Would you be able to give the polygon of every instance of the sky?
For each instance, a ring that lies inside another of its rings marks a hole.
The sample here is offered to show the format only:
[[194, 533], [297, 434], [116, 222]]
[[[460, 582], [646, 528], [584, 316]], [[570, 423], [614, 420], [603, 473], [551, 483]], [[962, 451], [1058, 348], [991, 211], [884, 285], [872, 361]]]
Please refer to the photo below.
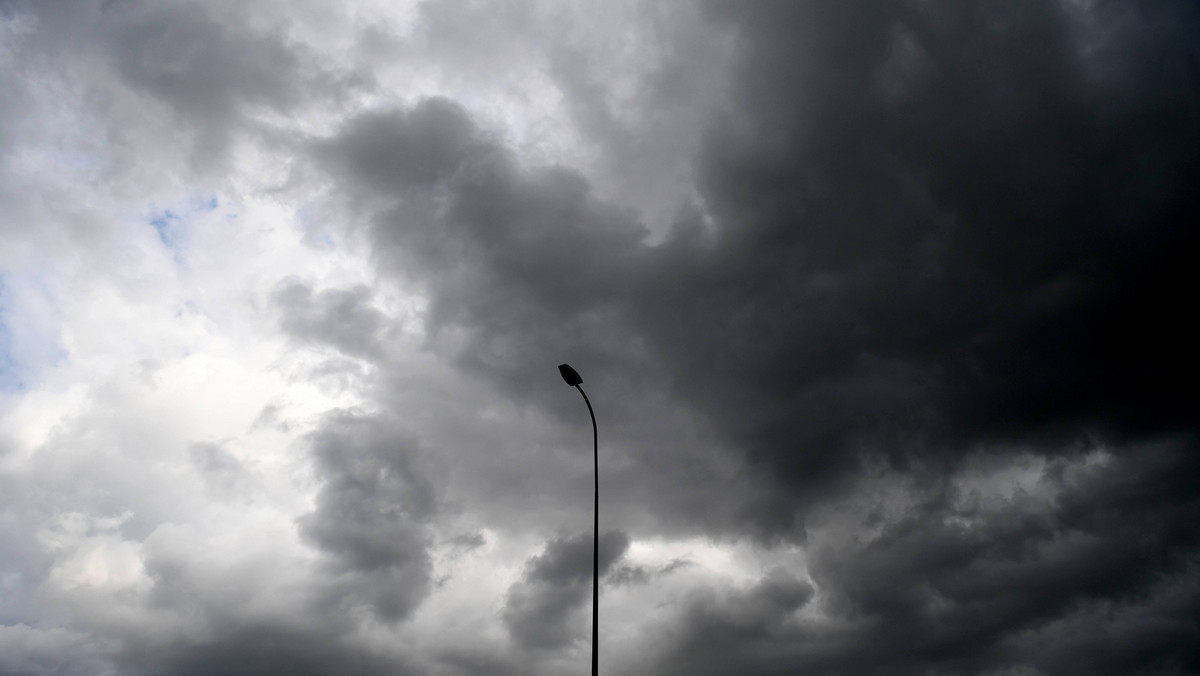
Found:
[[1195, 275], [1200, 238], [1200, 5], [1190, 0], [838, 0], [667, 3], [643, 1], [0, 0], [0, 676], [565, 675], [590, 673], [592, 466], [588, 409], [555, 368], [569, 362], [582, 376], [600, 428], [600, 673], [615, 675], [1200, 675], [1200, 440]]

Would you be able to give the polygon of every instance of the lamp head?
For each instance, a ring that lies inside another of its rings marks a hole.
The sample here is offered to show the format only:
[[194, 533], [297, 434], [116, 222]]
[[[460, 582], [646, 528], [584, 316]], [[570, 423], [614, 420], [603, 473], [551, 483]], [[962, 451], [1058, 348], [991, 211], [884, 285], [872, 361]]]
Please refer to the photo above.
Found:
[[570, 386], [575, 386], [582, 383], [582, 378], [569, 364], [560, 364], [558, 367], [561, 375], [566, 383]]

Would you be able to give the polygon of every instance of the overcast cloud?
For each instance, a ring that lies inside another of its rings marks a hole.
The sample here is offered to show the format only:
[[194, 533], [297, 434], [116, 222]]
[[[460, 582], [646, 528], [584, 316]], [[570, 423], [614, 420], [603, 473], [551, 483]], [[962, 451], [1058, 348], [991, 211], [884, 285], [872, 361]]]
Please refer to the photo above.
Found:
[[0, 2], [0, 675], [393, 674], [437, 676], [589, 673], [592, 473], [587, 409], [554, 368], [567, 361], [581, 373], [599, 421], [601, 502], [601, 672], [608, 674], [1047, 674], [1200, 674], [1200, 371], [1193, 277], [1200, 244], [1200, 7], [1188, 0], [817, 0], [782, 2], [261, 2]]

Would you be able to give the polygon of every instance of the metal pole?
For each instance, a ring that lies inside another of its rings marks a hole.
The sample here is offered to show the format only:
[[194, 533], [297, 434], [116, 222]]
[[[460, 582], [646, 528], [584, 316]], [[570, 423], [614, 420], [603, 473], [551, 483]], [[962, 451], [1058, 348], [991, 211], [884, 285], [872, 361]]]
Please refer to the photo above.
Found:
[[594, 513], [593, 536], [593, 582], [592, 645], [591, 676], [598, 676], [598, 517], [599, 495], [598, 470], [598, 433], [594, 413], [589, 400], [580, 384], [575, 385], [583, 397], [587, 406], [591, 419], [593, 430], [594, 470]]

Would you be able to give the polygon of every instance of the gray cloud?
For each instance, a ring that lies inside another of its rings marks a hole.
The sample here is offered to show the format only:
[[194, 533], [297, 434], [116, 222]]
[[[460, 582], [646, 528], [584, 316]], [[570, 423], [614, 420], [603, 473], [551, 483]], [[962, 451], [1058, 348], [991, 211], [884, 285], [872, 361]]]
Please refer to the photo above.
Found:
[[15, 676], [50, 673], [78, 676], [100, 673], [107, 667], [97, 655], [105, 646], [93, 637], [59, 628], [41, 629], [18, 623], [12, 624], [4, 623], [0, 628], [0, 673]]
[[111, 3], [101, 11], [119, 22], [114, 41], [117, 69], [129, 82], [152, 93], [186, 116], [200, 121], [205, 127], [219, 129], [227, 125], [229, 118], [239, 113], [239, 106], [257, 104], [280, 108], [296, 104], [300, 94], [301, 58], [280, 34], [256, 34], [251, 28], [223, 22], [197, 5], [146, 5], [138, 3]]
[[280, 313], [280, 326], [288, 334], [303, 343], [333, 346], [348, 356], [374, 360], [382, 358], [383, 350], [381, 343], [387, 319], [380, 311], [371, 306], [372, 291], [363, 285], [345, 289], [327, 289], [315, 294], [310, 285], [292, 279], [278, 288], [272, 298], [273, 305]]
[[416, 440], [397, 435], [386, 421], [341, 413], [333, 415], [313, 438], [313, 449], [323, 486], [318, 495], [316, 509], [300, 521], [302, 533], [333, 559], [333, 577], [328, 591], [330, 603], [369, 606], [379, 618], [390, 621], [404, 620], [425, 597], [431, 585], [430, 534], [427, 524], [438, 508], [433, 487], [420, 469], [420, 451]]
[[39, 609], [37, 589], [45, 580], [53, 563], [53, 557], [39, 546], [36, 524], [41, 512], [35, 497], [30, 495], [28, 488], [5, 477], [0, 477], [0, 605], [0, 674], [34, 674], [58, 672], [74, 676], [94, 673], [104, 665], [94, 656], [101, 642], [83, 632], [57, 627], [43, 627], [32, 621]]
[[270, 22], [249, 21], [244, 9], [227, 3], [150, 3], [139, 0], [91, 1], [78, 3], [16, 1], [5, 10], [31, 26], [25, 59], [52, 76], [74, 82], [85, 94], [99, 137], [87, 140], [99, 150], [111, 150], [112, 165], [102, 167], [103, 175], [139, 171], [129, 164], [136, 159], [145, 161], [182, 141], [192, 169], [213, 176], [227, 160], [232, 141], [249, 132], [260, 136], [272, 126], [261, 122], [264, 113], [290, 115], [311, 107], [337, 109], [350, 97], [374, 86], [369, 77], [321, 61], [307, 46], [289, 37], [287, 18]]
[[695, 565], [693, 561], [686, 559], [675, 559], [665, 564], [655, 567], [627, 564], [623, 564], [614, 569], [606, 581], [613, 586], [627, 586], [646, 584], [657, 578]]
[[[543, 552], [529, 560], [523, 577], [509, 590], [501, 616], [508, 631], [517, 644], [524, 648], [540, 650], [553, 650], [565, 647], [578, 638], [573, 620], [576, 613], [589, 602], [592, 574], [592, 539], [588, 533], [572, 537], [563, 537], [548, 541]], [[620, 532], [605, 532], [600, 535], [599, 558], [599, 575], [603, 578], [621, 558], [629, 547], [629, 536]]]
[[322, 631], [292, 627], [283, 623], [242, 624], [223, 632], [217, 640], [129, 650], [122, 656], [122, 666], [128, 673], [149, 676], [172, 676], [220, 673], [238, 676], [263, 676], [285, 672], [313, 676], [332, 674], [349, 674], [353, 676], [373, 676], [396, 673], [398, 668], [410, 670], [401, 673], [419, 673], [393, 656], [380, 655], [348, 644], [342, 639]]
[[[730, 34], [706, 19], [701, 5], [664, 6], [630, 3], [616, 11], [580, 16], [577, 21], [591, 25], [591, 30], [578, 25], [568, 32], [543, 27], [550, 49], [547, 57], [549, 75], [563, 94], [567, 114], [597, 159], [588, 173], [596, 181], [597, 190], [637, 209], [642, 219], [658, 235], [664, 234], [680, 201], [692, 194], [692, 161], [712, 114], [729, 87], [727, 68], [733, 43]], [[605, 25], [624, 13], [629, 24], [617, 27]], [[605, 29], [615, 28], [617, 36], [610, 35]]]
[[[363, 526], [352, 523], [348, 537], [319, 542], [334, 562], [300, 587], [277, 583], [282, 578], [305, 579], [301, 571], [280, 569], [278, 560], [254, 556], [232, 567], [211, 559], [190, 529], [161, 528], [145, 541], [143, 563], [151, 585], [143, 605], [121, 623], [87, 608], [92, 630], [109, 641], [102, 655], [121, 673], [155, 675], [222, 673], [253, 675], [286, 672], [313, 674], [349, 673], [365, 676], [403, 671], [422, 674], [421, 668], [404, 657], [363, 643], [353, 635], [364, 607], [381, 620], [400, 619], [424, 585], [419, 564], [410, 564], [407, 572], [399, 558], [420, 559], [421, 552], [411, 550], [403, 556], [378, 555], [382, 562], [362, 576], [346, 575], [360, 562], [362, 549], [372, 549], [353, 537], [364, 532]], [[319, 530], [330, 509], [332, 489], [326, 490], [308, 524], [315, 540], [325, 535]], [[192, 627], [188, 632], [159, 631], [164, 624]], [[385, 527], [375, 526], [382, 537], [387, 535]], [[344, 448], [351, 454], [362, 449]], [[331, 475], [330, 484], [340, 481]]]
[[431, 99], [420, 104], [407, 115], [396, 115], [384, 112], [367, 114], [352, 121], [345, 126], [336, 142], [318, 146], [318, 152], [371, 187], [384, 192], [402, 192], [414, 188], [427, 187], [450, 176], [471, 153], [476, 143], [474, 126], [460, 106], [446, 99]]
[[779, 659], [779, 654], [796, 642], [794, 633], [799, 625], [795, 613], [812, 599], [814, 591], [811, 585], [782, 570], [774, 570], [749, 589], [723, 595], [701, 594], [689, 600], [681, 618], [681, 636], [675, 640], [667, 659], [655, 669], [655, 673], [725, 673], [734, 668], [741, 673], [754, 674], [783, 673], [796, 667], [796, 663]]
[[203, 478], [210, 492], [222, 498], [235, 497], [252, 488], [252, 476], [249, 470], [230, 452], [218, 444], [208, 442], [193, 445], [189, 450], [190, 459]]

